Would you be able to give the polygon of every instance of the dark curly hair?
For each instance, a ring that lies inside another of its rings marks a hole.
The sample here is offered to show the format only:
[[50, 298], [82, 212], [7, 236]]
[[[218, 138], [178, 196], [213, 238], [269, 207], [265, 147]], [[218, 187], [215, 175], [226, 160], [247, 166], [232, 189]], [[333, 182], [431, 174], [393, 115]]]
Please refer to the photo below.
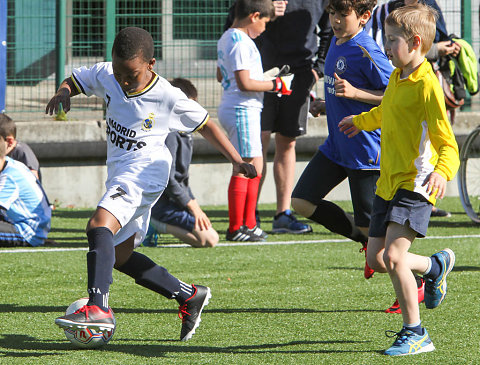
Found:
[[128, 27], [123, 29], [116, 35], [112, 49], [112, 54], [114, 54], [118, 57], [125, 60], [130, 60], [136, 57], [142, 57], [145, 62], [149, 62], [154, 56], [154, 48], [153, 39], [149, 32], [141, 28], [135, 27]]
[[330, 0], [327, 6], [326, 10], [329, 12], [333, 12], [337, 11], [342, 12], [348, 12], [351, 10], [355, 11], [356, 15], [359, 16], [363, 15], [367, 11], [371, 12], [377, 3], [377, 0]]

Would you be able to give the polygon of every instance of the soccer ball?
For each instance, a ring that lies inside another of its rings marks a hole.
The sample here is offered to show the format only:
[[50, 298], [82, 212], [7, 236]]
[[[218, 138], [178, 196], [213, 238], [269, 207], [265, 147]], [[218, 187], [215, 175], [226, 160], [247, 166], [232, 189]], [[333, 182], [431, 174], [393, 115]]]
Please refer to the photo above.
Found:
[[[92, 329], [84, 328], [86, 329], [78, 329], [68, 328], [64, 330], [66, 338], [75, 346], [81, 348], [97, 348], [102, 346], [108, 343], [112, 338], [114, 334], [115, 328], [105, 332], [98, 332]], [[88, 303], [89, 298], [81, 298], [72, 303], [66, 310], [66, 316], [73, 313]]]

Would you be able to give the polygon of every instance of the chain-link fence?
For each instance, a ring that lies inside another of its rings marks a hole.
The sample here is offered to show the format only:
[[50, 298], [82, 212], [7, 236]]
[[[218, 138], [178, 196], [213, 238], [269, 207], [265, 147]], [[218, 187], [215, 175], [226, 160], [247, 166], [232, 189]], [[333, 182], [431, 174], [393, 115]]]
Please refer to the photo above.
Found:
[[[235, 0], [42, 0], [7, 0], [7, 67], [6, 112], [18, 121], [47, 118], [43, 114], [46, 103], [53, 94], [60, 79], [70, 75], [73, 68], [110, 59], [111, 44], [118, 30], [127, 26], [139, 26], [152, 33], [155, 43], [156, 72], [165, 78], [182, 77], [191, 79], [199, 91], [199, 100], [214, 116], [221, 96], [221, 87], [215, 80], [216, 57], [216, 43], [222, 33], [228, 9]], [[478, 13], [480, 0], [438, 0], [447, 22], [448, 31], [471, 40], [478, 55], [479, 47]], [[69, 114], [69, 119], [103, 119], [103, 100], [93, 97], [80, 96], [75, 98], [73, 110]]]

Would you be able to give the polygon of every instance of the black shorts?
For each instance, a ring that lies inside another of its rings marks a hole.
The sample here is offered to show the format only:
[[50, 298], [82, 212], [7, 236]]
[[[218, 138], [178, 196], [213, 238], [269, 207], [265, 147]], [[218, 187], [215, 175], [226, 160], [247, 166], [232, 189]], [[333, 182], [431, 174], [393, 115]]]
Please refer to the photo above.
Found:
[[291, 87], [292, 91], [291, 95], [279, 97], [274, 93], [264, 93], [264, 105], [261, 116], [261, 121], [262, 131], [266, 131], [277, 132], [286, 137], [296, 137], [305, 134], [307, 130], [307, 121], [310, 102], [310, 92], [315, 83], [315, 78], [311, 70], [304, 70], [295, 74]]
[[418, 193], [403, 189], [399, 189], [391, 201], [387, 201], [378, 196], [375, 196], [371, 222], [369, 230], [369, 236], [374, 237], [385, 237], [389, 222], [394, 222], [403, 225], [408, 224], [411, 229], [417, 233], [417, 237], [425, 237], [427, 232], [429, 222], [432, 209], [432, 204], [424, 197]]
[[303, 172], [292, 193], [292, 197], [307, 200], [316, 206], [332, 190], [344, 180], [348, 178], [354, 214], [354, 218], [355, 224], [359, 227], [369, 227], [371, 215], [376, 188], [376, 183], [380, 174], [379, 170], [354, 170], [339, 165], [327, 158], [321, 151], [318, 150]]
[[8, 222], [4, 221], [0, 221], [0, 247], [28, 246], [29, 245], [18, 231], [14, 225]]

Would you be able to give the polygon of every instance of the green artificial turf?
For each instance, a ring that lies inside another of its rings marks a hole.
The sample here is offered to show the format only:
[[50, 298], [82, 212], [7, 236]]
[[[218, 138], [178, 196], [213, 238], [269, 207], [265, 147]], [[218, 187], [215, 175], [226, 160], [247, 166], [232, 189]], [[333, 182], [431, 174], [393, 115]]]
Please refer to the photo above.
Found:
[[[71, 302], [86, 295], [86, 243], [84, 228], [92, 211], [61, 209], [54, 210], [51, 236], [58, 244], [44, 247], [47, 251], [36, 249], [0, 249], [0, 364], [337, 364], [480, 364], [478, 307], [479, 291], [480, 227], [470, 222], [456, 198], [448, 198], [441, 202], [440, 208], [452, 211], [452, 218], [432, 218], [427, 238], [415, 241], [412, 252], [429, 255], [446, 247], [453, 249], [457, 257], [456, 266], [448, 278], [448, 295], [440, 307], [429, 311], [421, 304], [421, 317], [437, 349], [431, 353], [399, 358], [389, 358], [381, 354], [394, 340], [384, 336], [384, 330], [400, 330], [402, 323], [401, 315], [383, 313], [396, 299], [388, 275], [376, 274], [368, 281], [363, 278], [364, 255], [357, 252], [361, 244], [346, 241], [314, 224], [314, 233], [303, 235], [269, 235], [267, 245], [221, 246], [211, 249], [195, 249], [188, 247], [162, 247], [138, 249], [183, 281], [210, 286], [213, 297], [202, 315], [202, 322], [192, 340], [186, 343], [178, 341], [181, 323], [177, 316], [177, 304], [135, 284], [132, 279], [115, 271], [109, 300], [117, 318], [117, 328], [113, 340], [100, 350], [75, 350], [54, 322]], [[228, 223], [226, 207], [204, 207], [223, 240]], [[273, 205], [261, 205], [262, 227], [268, 232], [274, 211]], [[173, 237], [161, 236], [161, 243], [179, 243]], [[349, 202], [341, 202], [342, 206], [351, 211]], [[54, 251], [68, 247], [71, 251]]]

